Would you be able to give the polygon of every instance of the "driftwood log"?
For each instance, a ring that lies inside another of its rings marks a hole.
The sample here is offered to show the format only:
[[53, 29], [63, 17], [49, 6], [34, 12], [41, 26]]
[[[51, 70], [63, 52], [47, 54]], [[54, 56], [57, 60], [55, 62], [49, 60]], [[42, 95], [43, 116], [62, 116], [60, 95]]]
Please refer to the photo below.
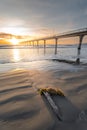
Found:
[[59, 107], [57, 107], [55, 103], [48, 92], [43, 92], [43, 93], [51, 106], [54, 112], [59, 120], [62, 121], [62, 119]]

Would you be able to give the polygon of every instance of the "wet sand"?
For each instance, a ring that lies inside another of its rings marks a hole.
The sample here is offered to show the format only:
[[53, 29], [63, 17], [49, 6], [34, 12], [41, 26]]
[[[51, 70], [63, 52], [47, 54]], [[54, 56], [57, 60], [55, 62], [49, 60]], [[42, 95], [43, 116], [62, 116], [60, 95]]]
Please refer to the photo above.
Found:
[[[18, 70], [15, 70], [4, 73], [0, 73], [0, 130], [87, 130], [87, 70], [80, 70], [77, 72], [61, 71], [59, 72], [45, 71], [46, 72], [34, 70], [30, 71], [21, 69]], [[53, 101], [55, 102], [60, 111], [61, 118], [62, 120], [60, 121], [55, 114], [52, 109], [50, 105], [44, 96], [41, 96], [38, 92], [36, 88], [43, 88], [45, 87], [54, 87], [62, 89], [62, 90], [65, 95], [65, 97], [58, 96], [52, 96]]]

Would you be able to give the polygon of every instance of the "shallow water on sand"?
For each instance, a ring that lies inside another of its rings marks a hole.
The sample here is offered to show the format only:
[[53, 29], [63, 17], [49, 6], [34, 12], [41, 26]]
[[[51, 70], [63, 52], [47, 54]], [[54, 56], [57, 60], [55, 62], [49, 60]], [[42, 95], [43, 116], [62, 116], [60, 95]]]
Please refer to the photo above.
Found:
[[[8, 49], [4, 48], [6, 49], [0, 49], [0, 72], [7, 71], [9, 70], [22, 68], [26, 69], [30, 69], [47, 70], [57, 70], [55, 69], [61, 70], [70, 69], [70, 70], [74, 68], [75, 69], [79, 68], [79, 67], [70, 65], [63, 63], [55, 62], [51, 60], [54, 59], [62, 59], [71, 60], [75, 61], [77, 57], [77, 46], [66, 46], [68, 47], [64, 46], [59, 46], [57, 49], [57, 55], [54, 54], [55, 50], [55, 48], [51, 47], [47, 47], [45, 51], [44, 50], [43, 48], [38, 48], [26, 47], [20, 48], [22, 49], [16, 48], [18, 47], [11, 49], [13, 48]], [[83, 46], [81, 53], [81, 62], [87, 63], [87, 46], [85, 46], [87, 45]]]

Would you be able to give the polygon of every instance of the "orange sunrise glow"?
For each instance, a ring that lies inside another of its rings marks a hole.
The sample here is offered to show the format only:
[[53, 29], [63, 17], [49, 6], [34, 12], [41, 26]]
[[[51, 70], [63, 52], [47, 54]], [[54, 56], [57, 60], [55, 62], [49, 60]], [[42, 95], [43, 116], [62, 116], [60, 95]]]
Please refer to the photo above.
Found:
[[19, 39], [13, 38], [9, 40], [13, 45], [17, 45], [19, 43], [18, 40]]

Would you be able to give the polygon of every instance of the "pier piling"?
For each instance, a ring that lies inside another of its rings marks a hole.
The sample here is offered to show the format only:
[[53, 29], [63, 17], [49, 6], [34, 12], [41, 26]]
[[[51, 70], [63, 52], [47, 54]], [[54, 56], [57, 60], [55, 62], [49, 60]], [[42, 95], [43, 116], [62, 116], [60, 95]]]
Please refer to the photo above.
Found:
[[77, 52], [77, 56], [76, 63], [79, 64], [80, 64], [80, 55], [82, 42], [84, 35], [80, 35], [82, 36], [79, 36], [79, 44], [77, 50], [78, 48]]
[[44, 40], [44, 55], [46, 52], [46, 40]]
[[55, 56], [57, 53], [57, 44], [58, 38], [55, 38]]

